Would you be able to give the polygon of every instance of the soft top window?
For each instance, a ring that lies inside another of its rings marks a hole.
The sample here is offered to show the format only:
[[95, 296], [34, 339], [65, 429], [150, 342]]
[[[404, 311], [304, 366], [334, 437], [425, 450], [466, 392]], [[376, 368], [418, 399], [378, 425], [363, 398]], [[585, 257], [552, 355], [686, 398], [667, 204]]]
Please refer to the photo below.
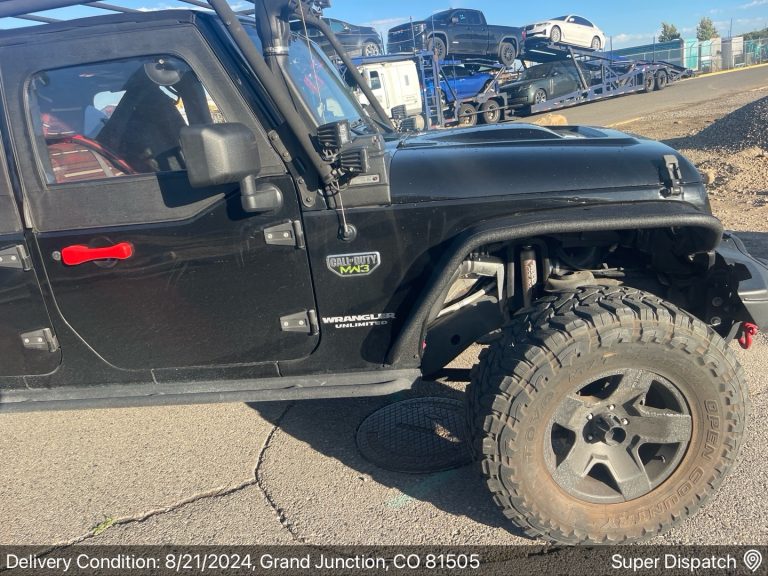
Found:
[[55, 184], [139, 174], [184, 170], [185, 166], [179, 145], [179, 132], [184, 125], [222, 122], [223, 117], [195, 74], [186, 63], [172, 56], [161, 55], [88, 64], [39, 72], [32, 77], [29, 87], [31, 119], [48, 184]]

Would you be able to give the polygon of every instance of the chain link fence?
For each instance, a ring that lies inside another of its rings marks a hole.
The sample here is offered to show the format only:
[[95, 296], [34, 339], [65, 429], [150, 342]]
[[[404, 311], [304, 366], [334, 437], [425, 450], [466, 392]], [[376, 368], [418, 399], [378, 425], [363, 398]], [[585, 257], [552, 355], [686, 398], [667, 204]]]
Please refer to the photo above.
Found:
[[616, 58], [655, 61], [664, 61], [703, 73], [713, 72], [768, 62], [768, 37], [748, 40], [742, 37], [718, 38], [708, 41], [688, 40], [679, 40], [621, 49], [611, 51], [612, 57]]

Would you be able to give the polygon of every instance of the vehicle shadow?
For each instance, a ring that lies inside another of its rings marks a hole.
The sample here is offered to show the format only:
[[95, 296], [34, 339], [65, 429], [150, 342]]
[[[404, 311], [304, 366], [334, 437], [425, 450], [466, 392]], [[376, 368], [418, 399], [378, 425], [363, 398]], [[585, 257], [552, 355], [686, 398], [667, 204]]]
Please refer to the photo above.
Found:
[[734, 234], [743, 241], [751, 255], [757, 258], [768, 260], [768, 233], [764, 232], [760, 232], [740, 230], [733, 230]]
[[[324, 457], [334, 459], [359, 474], [361, 479], [366, 477], [383, 486], [395, 489], [400, 493], [381, 505], [392, 510], [411, 504], [413, 500], [430, 503], [447, 514], [466, 518], [489, 527], [506, 529], [512, 535], [529, 539], [504, 517], [493, 501], [477, 464], [472, 463], [456, 469], [423, 474], [403, 473], [383, 469], [365, 459], [358, 450], [356, 443], [356, 432], [361, 423], [376, 410], [393, 403], [418, 397], [437, 397], [463, 400], [462, 386], [452, 387], [448, 383], [469, 381], [469, 370], [450, 370], [442, 374], [441, 381], [418, 381], [412, 390], [399, 393], [388, 397], [294, 402], [283, 417], [277, 420], [271, 411], [260, 411], [260, 404], [248, 404], [262, 417], [279, 426], [280, 430], [310, 447]], [[313, 457], [307, 452], [306, 458]]]

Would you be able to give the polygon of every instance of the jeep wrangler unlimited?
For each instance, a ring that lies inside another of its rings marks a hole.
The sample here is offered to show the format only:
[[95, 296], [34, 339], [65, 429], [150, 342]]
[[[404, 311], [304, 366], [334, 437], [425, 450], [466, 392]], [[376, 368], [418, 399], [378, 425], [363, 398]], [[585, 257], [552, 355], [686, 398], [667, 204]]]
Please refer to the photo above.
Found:
[[[746, 347], [757, 329], [768, 325], [768, 269], [712, 216], [701, 176], [689, 161], [664, 145], [602, 128], [510, 125], [399, 135], [309, 0], [258, 0], [248, 14], [235, 14], [226, 0], [209, 0], [211, 10], [125, 11], [62, 23], [35, 13], [80, 3], [67, 0], [5, 0], [0, 17], [22, 17], [47, 23], [0, 33], [1, 117], [0, 198], [0, 411], [205, 402], [253, 401], [383, 395], [407, 388], [422, 374], [435, 373], [480, 337], [491, 342], [473, 373], [467, 402], [475, 449], [496, 502], [527, 534], [563, 543], [627, 542], [654, 536], [694, 513], [715, 491], [738, 455], [747, 416], [747, 385], [728, 342], [738, 337]], [[289, 30], [292, 18], [322, 31], [376, 110], [370, 117], [362, 110], [321, 51]]]

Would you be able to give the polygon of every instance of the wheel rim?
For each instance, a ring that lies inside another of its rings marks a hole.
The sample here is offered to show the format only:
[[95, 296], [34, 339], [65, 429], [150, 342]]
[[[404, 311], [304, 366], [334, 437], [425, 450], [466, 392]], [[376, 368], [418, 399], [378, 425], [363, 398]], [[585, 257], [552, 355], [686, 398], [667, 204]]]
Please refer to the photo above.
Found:
[[365, 56], [375, 56], [380, 54], [380, 51], [377, 45], [373, 44], [366, 44], [365, 49]]
[[516, 51], [513, 45], [506, 45], [502, 52], [502, 57], [503, 63], [513, 62], [516, 57]]
[[535, 99], [535, 104], [546, 102], [547, 98], [546, 93], [540, 90], [535, 94], [534, 100]]
[[595, 50], [599, 50], [601, 45], [600, 41], [598, 38], [594, 38], [592, 44], [592, 48]]
[[545, 442], [545, 461], [552, 478], [563, 490], [581, 500], [600, 504], [621, 503], [639, 498], [651, 492], [669, 478], [679, 465], [690, 443], [692, 432], [692, 420], [687, 403], [678, 388], [667, 379], [646, 370], [629, 369], [603, 375], [565, 397], [551, 417]]
[[654, 84], [654, 79], [652, 75], [648, 75], [645, 79], [645, 88], [649, 90], [653, 88]]
[[494, 103], [489, 103], [484, 110], [484, 118], [485, 122], [489, 124], [493, 124], [499, 121], [500, 111], [498, 104]]
[[440, 41], [436, 40], [432, 44], [432, 50], [437, 56], [438, 60], [443, 60], [445, 56], [445, 49], [443, 45]]
[[474, 123], [476, 118], [473, 113], [474, 111], [469, 108], [465, 108], [460, 111], [460, 124], [464, 126], [472, 126]]
[[561, 32], [559, 28], [554, 28], [551, 33], [551, 40], [556, 43], [560, 41], [561, 39]]

